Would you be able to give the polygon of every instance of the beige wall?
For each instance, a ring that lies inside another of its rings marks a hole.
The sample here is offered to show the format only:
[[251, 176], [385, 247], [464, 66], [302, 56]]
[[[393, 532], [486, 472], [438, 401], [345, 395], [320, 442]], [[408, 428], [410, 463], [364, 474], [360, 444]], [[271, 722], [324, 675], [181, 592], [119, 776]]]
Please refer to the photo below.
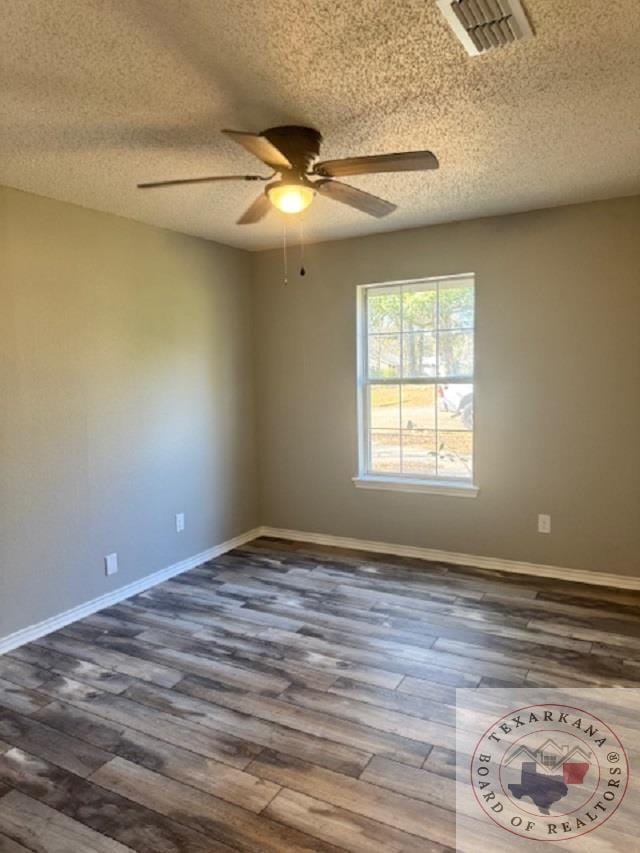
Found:
[[[0, 188], [0, 637], [63, 611], [252, 528], [257, 522], [251, 346], [252, 342], [249, 256], [244, 252], [20, 192]], [[120, 555], [120, 574], [105, 578], [102, 556], [114, 550]], [[186, 512], [186, 532], [175, 533], [174, 513]]]
[[[281, 251], [254, 255], [262, 521], [269, 525], [541, 563], [629, 574], [640, 574], [640, 198], [636, 197], [314, 245], [306, 248], [306, 278], [291, 275], [288, 287], [283, 286]], [[356, 490], [350, 480], [356, 472], [355, 313], [357, 284], [471, 271], [476, 273], [477, 334], [476, 471], [481, 494], [475, 499]], [[552, 514], [552, 535], [536, 533], [537, 513]]]
[[[0, 637], [94, 598], [260, 524], [627, 574], [640, 572], [640, 197], [308, 246], [307, 276], [283, 285], [280, 252], [247, 253], [12, 190], [0, 189]], [[476, 499], [355, 490], [350, 479], [356, 473], [355, 290], [358, 283], [453, 273], [472, 270], [477, 275], [477, 478], [481, 491]], [[103, 555], [118, 551], [120, 574], [104, 577]], [[552, 514], [552, 535], [536, 534], [537, 512]], [[173, 515], [186, 512], [186, 532], [176, 535]], [[257, 495], [256, 414], [261, 488]]]

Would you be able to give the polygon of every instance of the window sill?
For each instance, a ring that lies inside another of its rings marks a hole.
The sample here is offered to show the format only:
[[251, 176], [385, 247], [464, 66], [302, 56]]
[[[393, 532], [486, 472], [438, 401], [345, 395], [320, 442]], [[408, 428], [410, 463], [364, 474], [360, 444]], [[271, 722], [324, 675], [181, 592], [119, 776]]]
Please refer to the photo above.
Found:
[[479, 491], [478, 487], [470, 483], [454, 481], [441, 481], [414, 479], [368, 476], [361, 476], [352, 478], [355, 488], [421, 493], [445, 496], [476, 497]]

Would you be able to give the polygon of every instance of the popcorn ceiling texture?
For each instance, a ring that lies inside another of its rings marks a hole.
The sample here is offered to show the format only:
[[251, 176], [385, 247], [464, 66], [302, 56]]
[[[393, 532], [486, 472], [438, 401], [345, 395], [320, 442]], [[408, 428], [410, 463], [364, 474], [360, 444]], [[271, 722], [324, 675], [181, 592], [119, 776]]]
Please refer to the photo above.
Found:
[[481, 57], [468, 57], [432, 0], [91, 0], [3, 0], [0, 45], [0, 183], [248, 249], [278, 245], [283, 224], [275, 212], [259, 225], [239, 227], [233, 222], [260, 190], [255, 185], [239, 183], [137, 191], [136, 182], [202, 175], [260, 171], [260, 163], [218, 133], [224, 127], [257, 131], [281, 123], [311, 124], [324, 134], [323, 158], [422, 148], [431, 148], [442, 161], [439, 172], [352, 178], [353, 184], [398, 203], [400, 209], [381, 222], [325, 199], [316, 199], [304, 220], [308, 240], [325, 240], [453, 220], [637, 193], [640, 189], [640, 13], [637, 0], [524, 0], [537, 37]]

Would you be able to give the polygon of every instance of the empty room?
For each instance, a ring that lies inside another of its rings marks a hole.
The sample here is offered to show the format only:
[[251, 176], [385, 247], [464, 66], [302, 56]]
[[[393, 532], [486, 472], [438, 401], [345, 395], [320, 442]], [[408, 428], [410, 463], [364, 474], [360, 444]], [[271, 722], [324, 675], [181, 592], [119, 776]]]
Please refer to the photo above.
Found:
[[640, 803], [640, 142], [640, 6], [628, 0], [4, 0], [0, 19], [0, 853], [505, 853], [540, 850], [609, 853], [636, 848]]

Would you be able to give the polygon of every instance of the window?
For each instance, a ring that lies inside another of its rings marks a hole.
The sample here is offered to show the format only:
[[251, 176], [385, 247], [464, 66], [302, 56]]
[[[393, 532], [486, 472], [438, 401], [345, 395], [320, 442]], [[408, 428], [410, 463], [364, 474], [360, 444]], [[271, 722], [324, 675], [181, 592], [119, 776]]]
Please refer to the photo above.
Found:
[[474, 279], [472, 275], [450, 277], [359, 287], [359, 476], [353, 479], [356, 485], [371, 488], [388, 488], [470, 495], [477, 494], [473, 479], [474, 372]]

